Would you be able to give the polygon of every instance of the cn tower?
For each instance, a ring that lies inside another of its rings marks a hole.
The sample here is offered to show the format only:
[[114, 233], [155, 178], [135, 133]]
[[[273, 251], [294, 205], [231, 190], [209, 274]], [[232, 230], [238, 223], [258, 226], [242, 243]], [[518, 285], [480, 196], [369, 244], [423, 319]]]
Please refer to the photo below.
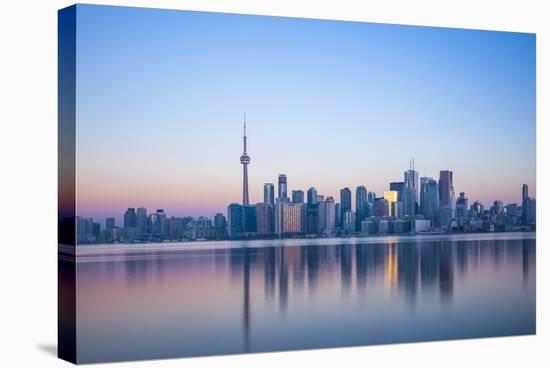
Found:
[[243, 205], [249, 205], [248, 180], [248, 165], [250, 162], [250, 158], [247, 153], [247, 147], [246, 124], [246, 112], [244, 115], [244, 130], [243, 141], [244, 147], [242, 156], [240, 157], [240, 161], [243, 166]]

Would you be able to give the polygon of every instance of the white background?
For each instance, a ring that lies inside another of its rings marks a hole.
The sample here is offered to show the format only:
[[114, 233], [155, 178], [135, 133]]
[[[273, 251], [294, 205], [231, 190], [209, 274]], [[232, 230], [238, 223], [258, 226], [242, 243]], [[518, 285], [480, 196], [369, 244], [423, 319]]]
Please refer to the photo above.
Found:
[[[57, 329], [57, 247], [56, 232], [57, 190], [57, 106], [57, 10], [73, 3], [55, 0], [21, 1], [2, 1], [0, 8], [0, 128], [0, 258], [0, 367], [56, 367], [70, 365], [55, 357]], [[549, 11], [544, 8], [545, 1], [425, 1], [421, 0], [397, 1], [290, 1], [213, 1], [192, 1], [104, 1], [109, 4], [306, 17], [529, 32], [537, 32], [537, 200], [539, 229], [537, 235], [537, 336], [470, 340], [295, 352], [121, 363], [111, 365], [116, 367], [181, 366], [195, 367], [292, 366], [391, 366], [460, 367], [468, 366], [515, 367], [550, 366], [549, 290], [548, 225], [548, 174], [543, 157], [549, 153], [548, 123], [550, 48]]]

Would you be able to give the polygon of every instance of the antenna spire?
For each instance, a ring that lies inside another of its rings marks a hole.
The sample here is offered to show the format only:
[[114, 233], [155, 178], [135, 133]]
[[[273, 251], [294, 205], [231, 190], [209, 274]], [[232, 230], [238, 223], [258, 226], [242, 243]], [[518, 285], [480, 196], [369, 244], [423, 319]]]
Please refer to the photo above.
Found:
[[247, 145], [246, 128], [246, 111], [243, 115], [243, 123], [244, 133], [243, 137], [244, 149], [244, 154], [246, 154], [247, 150]]

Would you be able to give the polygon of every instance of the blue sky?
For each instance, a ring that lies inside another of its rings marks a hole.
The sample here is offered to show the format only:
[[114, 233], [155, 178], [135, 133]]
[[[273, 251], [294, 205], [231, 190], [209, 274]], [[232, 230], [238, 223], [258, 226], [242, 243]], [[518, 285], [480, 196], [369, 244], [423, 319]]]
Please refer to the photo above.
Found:
[[363, 185], [379, 193], [388, 189], [389, 182], [401, 179], [412, 157], [420, 174], [437, 178], [440, 170], [453, 169], [456, 192], [465, 191], [471, 202], [478, 199], [488, 205], [495, 199], [519, 202], [522, 182], [530, 185], [530, 193], [535, 196], [535, 34], [527, 34], [348, 22], [116, 7], [79, 5], [77, 19], [77, 183], [79, 214], [97, 217], [120, 214], [125, 207], [144, 205], [152, 210], [158, 207], [176, 215], [224, 212], [227, 204], [241, 200], [242, 114], [247, 113], [249, 139], [251, 202], [262, 201], [262, 183], [275, 181], [280, 172], [288, 175], [289, 190], [315, 186], [321, 194], [337, 196], [341, 187]]

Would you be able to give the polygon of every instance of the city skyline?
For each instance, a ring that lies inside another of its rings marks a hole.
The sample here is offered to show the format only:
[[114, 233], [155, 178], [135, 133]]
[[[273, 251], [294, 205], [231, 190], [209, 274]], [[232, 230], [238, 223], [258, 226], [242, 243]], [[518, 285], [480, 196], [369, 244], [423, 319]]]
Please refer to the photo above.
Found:
[[247, 111], [248, 152], [253, 156], [248, 171], [249, 203], [262, 202], [264, 182], [276, 183], [278, 173], [288, 175], [288, 193], [315, 186], [320, 193], [337, 197], [342, 188], [364, 185], [381, 196], [391, 182], [401, 181], [409, 158], [415, 157], [418, 175], [438, 178], [440, 169], [456, 172], [454, 187], [488, 206], [496, 199], [509, 203], [521, 203], [520, 185], [527, 183], [532, 196], [536, 198], [535, 155], [535, 35], [528, 34], [284, 18], [187, 12], [82, 6], [76, 33], [83, 46], [77, 50], [77, 214], [102, 220], [128, 207], [163, 208], [167, 213], [194, 216], [224, 213], [226, 203], [241, 203], [243, 171], [236, 159], [241, 153], [242, 111]]

